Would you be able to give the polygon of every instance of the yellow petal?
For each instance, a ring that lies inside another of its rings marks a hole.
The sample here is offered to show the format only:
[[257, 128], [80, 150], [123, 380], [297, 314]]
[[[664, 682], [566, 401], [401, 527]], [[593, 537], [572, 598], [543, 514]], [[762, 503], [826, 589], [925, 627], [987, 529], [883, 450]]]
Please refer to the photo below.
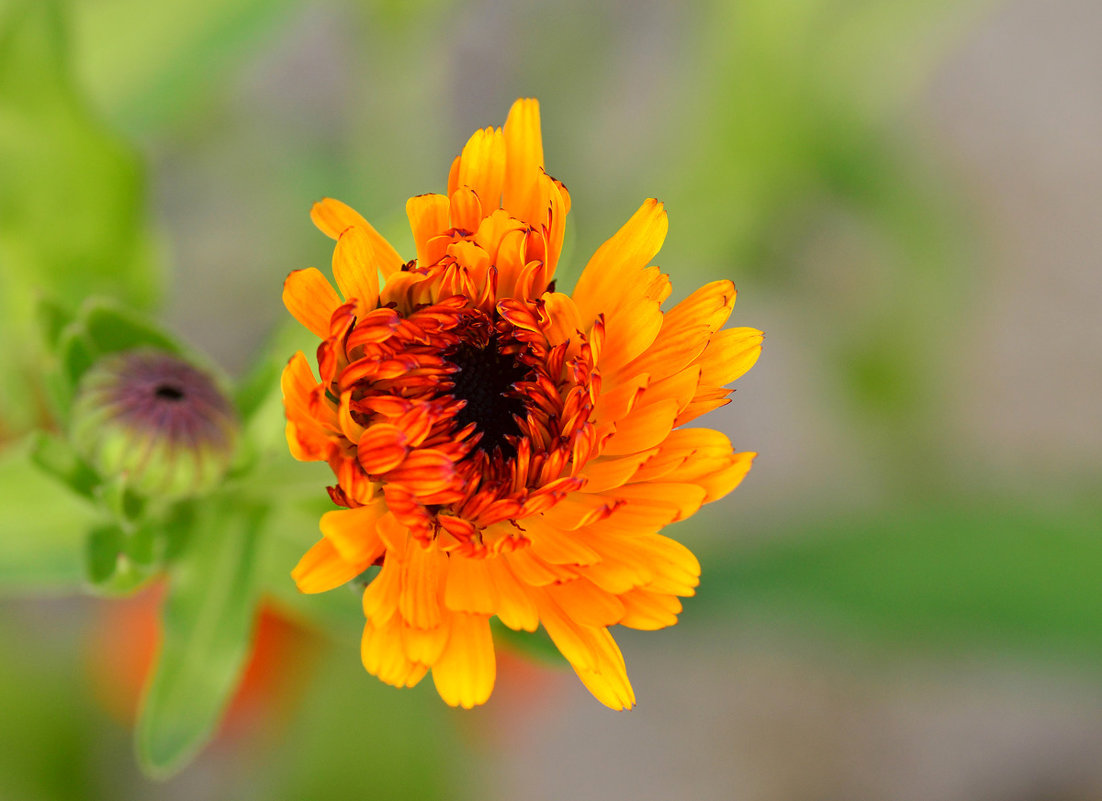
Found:
[[335, 280], [346, 300], [354, 298], [359, 301], [359, 307], [365, 311], [369, 311], [377, 305], [379, 289], [378, 268], [372, 248], [372, 244], [365, 230], [359, 226], [348, 227], [340, 236], [334, 249], [332, 265]]
[[458, 706], [468, 709], [486, 702], [491, 694], [496, 678], [496, 662], [488, 617], [460, 612], [452, 615], [451, 632], [445, 649], [432, 668], [433, 681], [442, 699], [451, 706]]
[[516, 217], [533, 225], [536, 221], [525, 216], [532, 207], [532, 197], [538, 190], [539, 177], [544, 166], [539, 107], [535, 98], [518, 99], [510, 109], [504, 128], [504, 137], [506, 148], [506, 171], [503, 196], [503, 207]]
[[327, 538], [322, 538], [303, 556], [290, 574], [301, 592], [306, 593], [319, 593], [341, 586], [359, 575], [369, 565], [365, 563], [350, 563], [341, 558], [333, 544]]
[[450, 615], [442, 624], [433, 629], [418, 629], [405, 624], [401, 625], [401, 642], [405, 655], [410, 661], [431, 667], [439, 658], [447, 642], [450, 632]]
[[[487, 214], [500, 207], [502, 192], [505, 180], [506, 158], [506, 145], [502, 130], [489, 127], [474, 132], [461, 153], [457, 180], [458, 187], [469, 187], [478, 195], [483, 212]], [[477, 228], [477, 224], [467, 230], [473, 233]]]
[[395, 617], [380, 627], [376, 627], [370, 620], [366, 621], [361, 642], [361, 658], [365, 669], [385, 683], [398, 687], [411, 687], [417, 684], [428, 670], [426, 665], [414, 662], [406, 656], [401, 639], [401, 622]]
[[343, 202], [330, 198], [325, 198], [312, 206], [311, 219], [320, 230], [331, 238], [336, 239], [350, 226], [359, 226], [363, 228], [371, 241], [372, 249], [376, 256], [379, 269], [385, 278], [399, 270], [404, 262], [390, 243], [360, 214]]
[[324, 339], [329, 336], [330, 322], [334, 310], [341, 305], [341, 300], [329, 282], [321, 272], [314, 267], [291, 272], [285, 280], [283, 291], [283, 302], [291, 314], [308, 329], [320, 338]]

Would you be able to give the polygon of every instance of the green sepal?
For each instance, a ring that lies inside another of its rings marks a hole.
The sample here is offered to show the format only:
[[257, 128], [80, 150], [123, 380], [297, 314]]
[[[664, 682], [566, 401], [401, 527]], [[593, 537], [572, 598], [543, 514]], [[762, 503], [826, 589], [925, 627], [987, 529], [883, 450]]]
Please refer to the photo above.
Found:
[[73, 394], [81, 376], [93, 365], [98, 354], [94, 344], [85, 329], [77, 320], [64, 327], [60, 337], [58, 347], [58, 357], [61, 373], [66, 382], [64, 396], [59, 399], [62, 405], [60, 411], [64, 414], [71, 406]]
[[37, 300], [36, 309], [36, 317], [42, 341], [50, 351], [56, 351], [64, 328], [72, 321], [74, 316], [71, 310], [53, 298], [42, 294]]
[[49, 432], [39, 431], [31, 435], [30, 443], [30, 457], [37, 466], [79, 495], [90, 500], [97, 498], [96, 490], [100, 480], [95, 471], [78, 455], [69, 442]]
[[146, 504], [143, 499], [130, 489], [124, 477], [117, 476], [103, 481], [96, 489], [96, 496], [102, 505], [113, 517], [117, 521], [129, 529], [135, 521], [139, 520], [144, 516]]
[[179, 355], [187, 355], [179, 342], [144, 317], [117, 303], [105, 298], [92, 298], [82, 306], [78, 317], [99, 355], [143, 347], [147, 347], [170, 352]]
[[94, 586], [104, 585], [114, 576], [119, 563], [119, 558], [124, 548], [125, 535], [117, 524], [109, 522], [95, 526], [89, 533], [85, 545], [85, 560], [87, 580]]

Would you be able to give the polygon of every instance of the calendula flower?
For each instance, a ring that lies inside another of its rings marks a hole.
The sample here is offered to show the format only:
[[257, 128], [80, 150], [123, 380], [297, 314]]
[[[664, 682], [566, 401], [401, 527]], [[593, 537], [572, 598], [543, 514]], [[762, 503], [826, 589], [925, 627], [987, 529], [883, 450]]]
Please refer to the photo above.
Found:
[[72, 439], [78, 449], [104, 478], [118, 478], [140, 494], [174, 499], [202, 493], [212, 489], [225, 474], [234, 453], [238, 426], [232, 403], [209, 374], [175, 354], [151, 348], [141, 348], [102, 356], [80, 379], [71, 416]]
[[541, 624], [591, 693], [612, 709], [630, 708], [636, 701], [609, 625], [655, 630], [672, 624], [698, 582], [699, 564], [689, 549], [657, 532], [729, 492], [743, 479], [755, 453], [736, 453], [723, 433], [684, 425], [729, 401], [725, 386], [751, 368], [760, 351], [762, 334], [752, 328], [721, 329], [731, 313], [736, 291], [729, 280], [708, 284], [663, 314], [661, 306], [672, 291], [667, 276], [650, 264], [668, 232], [664, 205], [650, 199], [589, 260], [571, 296], [555, 290], [554, 276], [571, 202], [565, 186], [545, 173], [537, 102], [516, 101], [503, 128], [477, 130], [452, 165], [446, 194], [420, 194], [406, 203], [417, 255], [407, 262], [359, 213], [330, 198], [313, 206], [312, 219], [336, 244], [331, 265], [340, 295], [317, 268], [294, 271], [285, 282], [283, 300], [292, 314], [322, 340], [317, 352], [319, 380], [301, 351], [290, 360], [282, 379], [289, 447], [296, 459], [328, 461], [338, 481], [328, 492], [341, 509], [322, 515], [320, 538], [291, 574], [303, 592], [324, 592], [378, 567], [363, 592], [362, 662], [368, 671], [393, 686], [413, 686], [429, 671], [444, 701], [468, 708], [486, 701], [495, 682], [495, 659], [490, 626], [493, 615], [511, 629], [535, 631]]

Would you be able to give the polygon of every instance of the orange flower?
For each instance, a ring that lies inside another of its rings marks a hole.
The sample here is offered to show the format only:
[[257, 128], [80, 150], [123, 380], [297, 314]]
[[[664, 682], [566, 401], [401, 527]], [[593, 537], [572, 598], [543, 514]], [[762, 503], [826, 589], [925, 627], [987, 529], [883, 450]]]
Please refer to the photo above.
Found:
[[725, 386], [751, 368], [760, 353], [762, 334], [751, 328], [722, 329], [736, 300], [731, 281], [711, 282], [665, 313], [660, 308], [671, 292], [669, 279], [650, 263], [666, 237], [667, 217], [662, 203], [650, 199], [589, 260], [571, 296], [556, 291], [553, 278], [571, 202], [564, 186], [544, 172], [538, 103], [528, 98], [514, 103], [504, 127], [477, 130], [451, 167], [447, 194], [411, 197], [406, 207], [416, 245], [416, 259], [406, 262], [362, 216], [338, 200], [324, 199], [311, 210], [314, 223], [336, 241], [332, 265], [340, 296], [317, 268], [293, 271], [284, 283], [284, 304], [299, 321], [323, 340], [317, 354], [320, 383], [301, 351], [290, 360], [282, 379], [289, 447], [298, 460], [327, 460], [338, 480], [329, 495], [342, 508], [320, 518], [322, 537], [291, 574], [303, 592], [325, 592], [379, 566], [363, 594], [362, 660], [368, 672], [395, 686], [415, 686], [431, 668], [437, 691], [447, 703], [468, 708], [488, 700], [496, 676], [490, 617], [517, 631], [544, 628], [589, 690], [611, 709], [631, 708], [635, 702], [621, 653], [607, 628], [614, 624], [649, 630], [671, 625], [698, 582], [699, 564], [689, 549], [657, 532], [731, 491], [749, 470], [754, 453], [735, 453], [722, 432], [681, 426], [728, 402]]

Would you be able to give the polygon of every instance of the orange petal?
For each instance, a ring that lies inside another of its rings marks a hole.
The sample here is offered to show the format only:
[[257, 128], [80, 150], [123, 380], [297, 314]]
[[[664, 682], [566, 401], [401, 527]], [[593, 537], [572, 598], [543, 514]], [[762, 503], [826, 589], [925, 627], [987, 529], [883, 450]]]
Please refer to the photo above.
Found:
[[583, 491], [597, 493], [616, 488], [630, 481], [644, 464], [660, 452], [655, 448], [622, 457], [599, 457], [588, 461], [579, 475], [587, 480]]
[[388, 423], [376, 423], [364, 431], [357, 444], [357, 458], [364, 471], [370, 475], [377, 475], [392, 471], [404, 462], [409, 452], [408, 441], [403, 429]]
[[449, 487], [455, 476], [455, 468], [451, 458], [444, 452], [432, 449], [421, 449], [412, 451], [399, 467], [390, 471], [387, 480], [401, 485], [414, 495], [425, 496], [439, 492]]
[[607, 629], [579, 624], [570, 619], [545, 593], [543, 599], [539, 604], [541, 622], [557, 647], [568, 660], [583, 683], [597, 699], [614, 710], [630, 709], [635, 703], [635, 697], [627, 676], [622, 654]]
[[457, 556], [449, 560], [444, 598], [445, 607], [455, 611], [492, 615], [496, 612], [498, 604], [498, 595], [490, 573], [489, 562], [497, 560], [490, 558], [466, 558]]
[[743, 327], [722, 330], [713, 336], [698, 362], [702, 369], [701, 383], [711, 386], [722, 387], [734, 381], [750, 369], [757, 360], [761, 352], [764, 335], [756, 329]]
[[333, 544], [341, 558], [352, 564], [371, 564], [383, 553], [384, 546], [376, 530], [376, 524], [379, 518], [386, 511], [385, 504], [380, 501], [361, 507], [331, 511], [321, 515], [320, 528], [325, 538]]
[[451, 633], [444, 651], [432, 668], [433, 681], [442, 699], [451, 706], [458, 706], [468, 709], [486, 702], [491, 694], [496, 678], [496, 661], [488, 617], [460, 612], [452, 614]]
[[400, 593], [398, 607], [400, 614], [409, 624], [422, 629], [431, 629], [442, 624], [441, 599], [448, 559], [443, 552], [414, 545], [407, 549], [406, 558], [402, 564]]
[[678, 615], [682, 609], [682, 604], [676, 596], [666, 595], [637, 588], [618, 596], [625, 609], [623, 617], [618, 621], [620, 625], [641, 630], [656, 630], [676, 624]]
[[341, 303], [339, 296], [322, 273], [314, 267], [292, 271], [285, 280], [283, 291], [283, 302], [291, 314], [302, 324], [317, 336], [323, 339], [329, 337], [330, 321], [333, 313]]
[[587, 326], [593, 322], [609, 300], [619, 295], [638, 278], [637, 273], [647, 266], [660, 249], [668, 229], [668, 220], [664, 206], [656, 200], [649, 198], [618, 232], [601, 246], [589, 261], [582, 273], [573, 293], [583, 324]]
[[361, 226], [371, 241], [371, 248], [376, 257], [378, 267], [385, 278], [402, 268], [403, 261], [392, 245], [360, 214], [343, 202], [330, 198], [325, 198], [312, 206], [311, 219], [318, 228], [332, 239], [337, 239], [349, 226]]
[[365, 230], [359, 226], [351, 226], [341, 233], [334, 249], [332, 268], [336, 282], [346, 300], [357, 299], [362, 310], [369, 311], [377, 306], [379, 289], [378, 269], [372, 249], [372, 243]]
[[430, 240], [449, 229], [449, 213], [450, 203], [447, 197], [437, 194], [426, 194], [412, 197], [407, 202], [406, 208], [417, 252], [418, 263], [423, 267], [430, 266], [436, 259], [430, 259], [428, 252]]
[[538, 628], [539, 622], [537, 610], [534, 602], [524, 587], [510, 568], [508, 557], [486, 558], [489, 572], [498, 594], [498, 602], [497, 615], [503, 624], [512, 629], [533, 632]]
[[638, 407], [616, 424], [616, 430], [613, 436], [605, 443], [601, 453], [605, 456], [619, 456], [650, 449], [660, 444], [671, 432], [678, 410], [678, 403], [673, 400], [664, 400], [659, 402]]
[[306, 593], [317, 593], [327, 591], [342, 585], [353, 579], [369, 566], [364, 563], [351, 563], [342, 559], [335, 547], [328, 539], [322, 538], [303, 556], [290, 574], [301, 592]]
[[624, 616], [625, 608], [616, 596], [598, 587], [586, 578], [579, 578], [561, 584], [551, 585], [546, 588], [546, 592], [556, 603], [565, 615], [579, 624], [593, 626], [608, 626], [616, 623]]
[[362, 598], [362, 604], [365, 617], [377, 626], [381, 626], [395, 615], [401, 590], [401, 561], [394, 551], [387, 551], [381, 569], [364, 591]]
[[544, 333], [548, 340], [548, 344], [553, 347], [564, 342], [571, 341], [578, 342], [582, 334], [583, 328], [577, 308], [570, 296], [557, 292], [544, 294], [541, 299], [544, 305], [544, 313], [546, 320], [542, 326]]
[[449, 208], [450, 212], [451, 225], [456, 229], [472, 234], [478, 230], [483, 220], [483, 205], [477, 192], [472, 188], [463, 186], [459, 188], [451, 195]]
[[585, 565], [599, 561], [599, 555], [582, 542], [582, 537], [575, 532], [564, 531], [537, 517], [524, 519], [525, 536], [531, 540], [531, 549], [534, 555], [545, 562], [562, 565]]

